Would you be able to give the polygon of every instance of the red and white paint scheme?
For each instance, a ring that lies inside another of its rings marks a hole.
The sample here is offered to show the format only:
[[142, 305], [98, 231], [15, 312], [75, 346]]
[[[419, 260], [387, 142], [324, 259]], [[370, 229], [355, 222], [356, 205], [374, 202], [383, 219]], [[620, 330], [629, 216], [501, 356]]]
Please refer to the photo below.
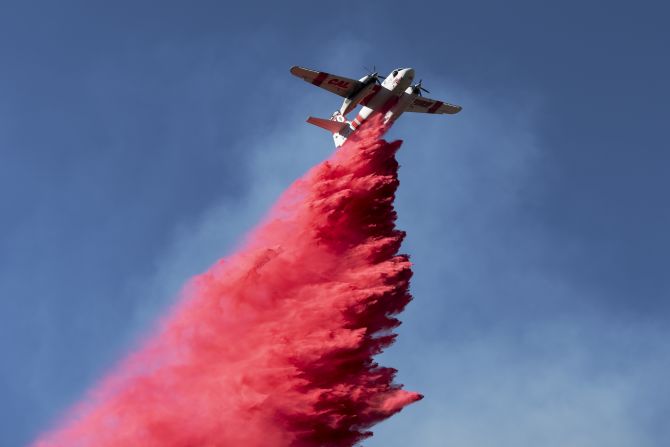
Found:
[[[341, 107], [328, 119], [309, 117], [307, 122], [330, 131], [337, 147], [341, 146], [352, 133], [366, 120], [378, 114], [383, 114], [384, 123], [394, 122], [404, 111], [437, 114], [456, 114], [463, 108], [459, 106], [424, 97], [421, 92], [429, 92], [419, 83], [412, 85], [415, 71], [411, 68], [399, 68], [391, 72], [381, 83], [376, 72], [369, 74], [358, 80], [351, 79], [327, 73], [295, 66], [290, 69], [292, 74], [308, 82], [345, 98]], [[346, 118], [347, 114], [360, 104], [362, 108], [354, 119], [350, 121]]]

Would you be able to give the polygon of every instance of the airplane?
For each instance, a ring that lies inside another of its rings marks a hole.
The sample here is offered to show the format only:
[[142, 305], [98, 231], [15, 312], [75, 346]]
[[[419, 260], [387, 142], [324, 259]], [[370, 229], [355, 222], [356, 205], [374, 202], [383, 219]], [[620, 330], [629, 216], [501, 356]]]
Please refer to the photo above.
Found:
[[[347, 139], [362, 123], [376, 115], [383, 114], [383, 123], [393, 123], [404, 111], [437, 114], [454, 114], [460, 112], [463, 107], [424, 97], [421, 92], [431, 93], [422, 86], [422, 81], [412, 85], [415, 71], [411, 68], [399, 68], [394, 70], [381, 82], [378, 72], [370, 73], [358, 80], [297, 66], [293, 66], [289, 71], [294, 75], [312, 84], [345, 98], [341, 106], [328, 120], [309, 116], [307, 122], [332, 132], [336, 148], [340, 147]], [[349, 121], [345, 116], [360, 104], [362, 108], [354, 120]]]

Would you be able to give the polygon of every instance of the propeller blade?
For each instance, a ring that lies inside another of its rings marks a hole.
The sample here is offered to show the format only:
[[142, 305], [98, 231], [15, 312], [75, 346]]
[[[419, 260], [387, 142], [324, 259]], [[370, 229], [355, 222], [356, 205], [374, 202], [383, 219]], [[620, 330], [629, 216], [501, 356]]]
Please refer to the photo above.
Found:
[[422, 87], [422, 81], [421, 79], [418, 83], [412, 86], [413, 88], [413, 92], [419, 96], [423, 96], [421, 92], [423, 91], [427, 93], [429, 93], [431, 92]]
[[373, 69], [371, 71], [368, 67], [364, 66], [363, 65], [364, 70], [369, 74], [367, 75], [376, 74], [377, 74], [376, 65], [373, 65]]
[[381, 82], [379, 74], [376, 69], [376, 65], [373, 65], [373, 67], [371, 71], [367, 66], [363, 66], [367, 73], [368, 78], [370, 78], [374, 79], [374, 82], [381, 85], [383, 83]]
[[416, 84], [415, 84], [414, 88], [417, 92], [419, 96], [422, 96], [421, 91], [423, 91], [427, 93], [429, 93], [431, 92], [423, 87], [422, 86], [422, 80], [421, 80]]

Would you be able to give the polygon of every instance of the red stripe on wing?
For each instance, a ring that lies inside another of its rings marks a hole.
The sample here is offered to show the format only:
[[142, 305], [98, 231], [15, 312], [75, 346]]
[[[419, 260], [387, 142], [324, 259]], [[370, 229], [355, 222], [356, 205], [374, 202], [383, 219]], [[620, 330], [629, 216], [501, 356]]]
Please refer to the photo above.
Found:
[[435, 113], [443, 104], [443, 102], [441, 101], [435, 101], [435, 103], [426, 111], [429, 113]]
[[322, 84], [328, 76], [328, 73], [323, 72], [319, 72], [319, 73], [314, 79], [312, 82], [314, 85], [318, 86]]

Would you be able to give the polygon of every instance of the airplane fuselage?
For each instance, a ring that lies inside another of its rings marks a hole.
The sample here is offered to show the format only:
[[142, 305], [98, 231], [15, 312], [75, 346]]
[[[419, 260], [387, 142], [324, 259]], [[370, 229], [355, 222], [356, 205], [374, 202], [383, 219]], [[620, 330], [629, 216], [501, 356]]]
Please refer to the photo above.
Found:
[[[382, 83], [380, 88], [388, 90], [391, 94], [389, 95], [379, 95], [377, 90], [370, 93], [370, 97], [363, 100], [365, 104], [350, 125], [353, 131], [357, 128], [366, 120], [377, 114], [383, 114], [385, 123], [395, 121], [405, 110], [411, 102], [413, 95], [411, 84], [414, 78], [414, 70], [410, 68], [406, 68], [393, 71]], [[409, 96], [402, 96], [406, 92]]]

